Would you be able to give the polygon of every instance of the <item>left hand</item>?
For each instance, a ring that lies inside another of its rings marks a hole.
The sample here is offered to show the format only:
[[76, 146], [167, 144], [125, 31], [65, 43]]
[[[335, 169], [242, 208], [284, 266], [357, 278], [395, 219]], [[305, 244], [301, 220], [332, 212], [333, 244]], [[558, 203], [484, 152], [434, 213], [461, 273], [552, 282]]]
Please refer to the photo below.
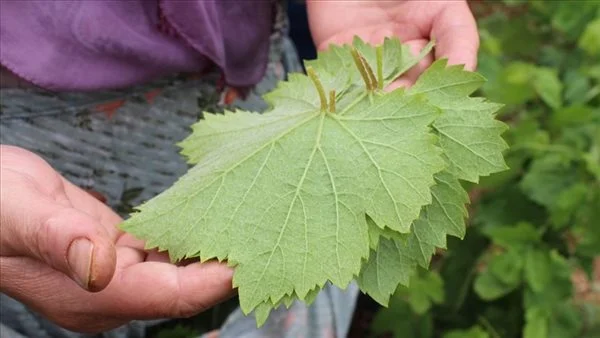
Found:
[[319, 50], [326, 49], [328, 45], [350, 43], [356, 34], [370, 44], [381, 44], [385, 37], [397, 36], [402, 42], [411, 46], [412, 51], [416, 56], [432, 37], [436, 39], [435, 53], [428, 56], [399, 79], [396, 86], [412, 85], [418, 77], [435, 59], [448, 58], [448, 64], [464, 64], [466, 69], [472, 70], [476, 69], [479, 37], [475, 20], [465, 0], [442, 1], [397, 0], [391, 1], [330, 1], [308, 0], [307, 5], [311, 33], [315, 44]]
[[25, 304], [54, 323], [73, 331], [96, 333], [117, 327], [135, 319], [175, 318], [192, 316], [234, 295], [232, 288], [232, 269], [218, 262], [170, 264], [167, 254], [143, 250], [146, 244], [117, 229], [122, 219], [105, 205], [61, 176], [44, 159], [24, 149], [5, 145], [0, 146], [0, 291]]

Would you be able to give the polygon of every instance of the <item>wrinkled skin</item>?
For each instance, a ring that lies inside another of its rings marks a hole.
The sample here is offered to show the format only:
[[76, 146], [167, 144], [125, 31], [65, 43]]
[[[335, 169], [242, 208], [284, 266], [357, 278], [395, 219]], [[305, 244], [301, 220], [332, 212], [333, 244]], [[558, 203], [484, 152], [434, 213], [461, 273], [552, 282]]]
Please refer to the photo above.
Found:
[[[233, 292], [231, 285], [232, 271], [224, 265], [212, 262], [202, 264], [196, 263], [180, 266], [170, 264], [167, 255], [143, 251], [143, 243], [119, 231], [116, 227], [121, 221], [120, 217], [92, 196], [64, 179], [41, 158], [23, 149], [2, 145], [0, 151], [1, 220], [0, 225], [0, 279], [1, 291], [28, 305], [63, 327], [81, 332], [98, 332], [122, 325], [133, 319], [147, 319], [192, 316], [231, 296]], [[93, 243], [93, 248], [84, 248], [72, 256], [68, 252], [72, 240], [87, 238]], [[73, 257], [73, 264], [69, 266], [68, 257]], [[77, 270], [70, 266], [81, 266]], [[85, 258], [91, 252], [92, 258]]]

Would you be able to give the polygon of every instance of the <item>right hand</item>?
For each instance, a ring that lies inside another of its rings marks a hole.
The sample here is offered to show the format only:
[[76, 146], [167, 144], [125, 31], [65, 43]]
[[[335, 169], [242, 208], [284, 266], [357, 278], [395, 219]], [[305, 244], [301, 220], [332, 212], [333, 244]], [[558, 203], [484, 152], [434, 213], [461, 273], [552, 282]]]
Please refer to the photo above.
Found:
[[176, 266], [170, 263], [166, 254], [144, 251], [144, 243], [118, 230], [117, 225], [122, 221], [120, 217], [101, 202], [62, 177], [40, 157], [21, 148], [0, 145], [0, 273], [0, 290], [27, 305], [56, 323], [70, 330], [94, 333], [114, 328], [136, 319], [172, 318], [192, 316], [232, 296], [232, 270], [223, 264], [212, 262]]

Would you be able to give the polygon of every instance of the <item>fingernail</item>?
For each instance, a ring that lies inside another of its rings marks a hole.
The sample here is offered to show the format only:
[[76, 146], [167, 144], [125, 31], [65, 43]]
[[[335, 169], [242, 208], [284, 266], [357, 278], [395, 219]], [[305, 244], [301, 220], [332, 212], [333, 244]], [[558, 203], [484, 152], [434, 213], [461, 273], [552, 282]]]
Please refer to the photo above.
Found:
[[72, 242], [68, 250], [67, 260], [74, 279], [81, 287], [87, 290], [89, 287], [90, 276], [94, 246], [92, 242], [84, 238], [79, 238]]

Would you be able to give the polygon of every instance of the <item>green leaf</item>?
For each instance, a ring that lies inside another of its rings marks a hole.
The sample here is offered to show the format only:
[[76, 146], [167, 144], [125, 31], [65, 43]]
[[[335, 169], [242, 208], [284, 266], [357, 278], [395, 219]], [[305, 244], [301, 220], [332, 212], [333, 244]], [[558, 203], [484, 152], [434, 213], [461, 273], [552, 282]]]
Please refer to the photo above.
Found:
[[550, 122], [552, 126], [555, 130], [560, 130], [568, 126], [579, 125], [592, 121], [593, 117], [593, 111], [591, 107], [578, 105], [574, 105], [572, 106], [566, 107], [553, 112]]
[[412, 277], [410, 287], [400, 287], [400, 294], [406, 294], [410, 305], [414, 312], [421, 315], [425, 313], [435, 304], [439, 304], [443, 302], [445, 297], [443, 285], [443, 281], [437, 272], [423, 272]]
[[[433, 50], [434, 42], [430, 41], [420, 52], [417, 56], [412, 54], [408, 45], [402, 45], [398, 39], [385, 38], [383, 46], [383, 60], [399, 60], [399, 62], [384, 62], [382, 66], [383, 75], [385, 80], [383, 87], [385, 87], [414, 66], [429, 53]], [[354, 44], [358, 50], [374, 71], [376, 68], [376, 50], [364, 42], [359, 38], [354, 38]], [[337, 72], [337, 69], [330, 69], [329, 72]]]
[[[362, 86], [362, 79], [359, 71], [354, 65], [350, 50], [347, 45], [343, 46], [332, 45], [326, 50], [318, 52], [318, 58], [314, 60], [305, 61], [305, 66], [309, 67], [313, 67], [318, 74], [326, 74], [322, 80], [324, 86], [330, 90], [335, 90], [338, 96], [346, 92], [355, 86]], [[402, 44], [398, 39], [386, 38], [383, 44], [382, 74], [384, 79], [384, 87], [388, 85], [414, 66], [432, 50], [434, 43], [432, 42], [428, 43], [417, 56], [412, 54], [408, 45]], [[375, 48], [367, 44], [359, 37], [355, 37], [352, 45], [358, 50], [365, 59], [370, 67], [375, 72], [377, 68], [377, 60]], [[339, 70], [345, 70], [343, 73]]]
[[522, 62], [511, 62], [503, 67], [497, 76], [497, 80], [487, 83], [484, 89], [485, 95], [491, 99], [510, 105], [520, 105], [536, 97], [536, 93], [532, 84], [532, 75], [535, 71], [535, 65]]
[[490, 337], [488, 333], [483, 329], [479, 326], [474, 326], [470, 328], [465, 330], [453, 330], [448, 332], [443, 335], [443, 338], [488, 338]]
[[565, 33], [569, 39], [577, 41], [576, 40], [586, 27], [586, 25], [589, 20], [597, 15], [598, 7], [598, 3], [595, 1], [585, 1], [580, 3], [574, 7], [571, 3], [558, 1], [560, 2], [552, 2], [553, 8], [551, 23], [556, 29]]
[[481, 98], [471, 98], [467, 96], [480, 87], [484, 80], [480, 75], [465, 71], [459, 66], [446, 67], [446, 60], [439, 60], [427, 69], [410, 90], [414, 94], [425, 94], [429, 101], [441, 109], [445, 113], [435, 121], [434, 126], [440, 138], [440, 145], [443, 149], [450, 166], [449, 171], [460, 179], [477, 182], [480, 176], [484, 176], [507, 169], [501, 153], [509, 147], [500, 136], [507, 128], [505, 124], [495, 119], [494, 115], [503, 105], [488, 102]]
[[[168, 248], [171, 256], [176, 259], [198, 255], [203, 259], [224, 258], [237, 265], [234, 283], [239, 289], [240, 301], [245, 311], [250, 311], [259, 303], [268, 299], [274, 302], [295, 291], [301, 299], [315, 286], [322, 287], [328, 279], [344, 288], [359, 271], [361, 260], [369, 255], [365, 211], [379, 224], [406, 232], [422, 206], [432, 202], [428, 189], [433, 183], [433, 174], [443, 167], [426, 127], [438, 113], [417, 96], [406, 96], [400, 90], [387, 95], [374, 97], [373, 104], [358, 105], [336, 115], [301, 110], [296, 114], [273, 113], [262, 115], [241, 112], [209, 116], [199, 123], [219, 135], [244, 124], [261, 143], [238, 132], [239, 138], [225, 139], [204, 156], [202, 162], [192, 169], [170, 189], [140, 207], [141, 212], [126, 222], [124, 229], [147, 240], [150, 247]], [[260, 132], [274, 124], [280, 133]], [[171, 224], [178, 224], [176, 231]]]
[[[416, 263], [410, 253], [405, 240], [399, 239], [383, 237], [379, 239], [379, 244], [376, 248], [370, 255], [368, 260], [364, 265], [360, 274], [357, 279], [359, 285], [362, 291], [381, 304], [387, 306], [391, 295], [395, 292], [399, 284], [408, 285], [411, 276], [415, 273]], [[367, 219], [367, 223], [370, 223], [370, 228], [379, 228], [371, 219]]]
[[578, 69], [571, 69], [566, 72], [564, 77], [565, 93], [564, 92], [565, 101], [569, 104], [584, 104], [591, 99], [589, 97], [592, 87], [591, 79], [584, 74], [582, 70]]
[[532, 224], [525, 222], [521, 222], [510, 226], [497, 226], [485, 228], [482, 232], [496, 244], [505, 248], [517, 247], [517, 248], [539, 243], [541, 240], [541, 234]]
[[457, 98], [468, 96], [478, 89], [484, 84], [485, 80], [482, 76], [476, 73], [465, 71], [462, 66], [458, 65], [447, 66], [447, 59], [441, 59], [433, 63], [430, 67], [426, 69], [416, 82], [410, 89], [410, 94], [427, 94], [429, 99], [437, 99], [436, 102], [443, 102], [443, 100], [452, 101]]
[[155, 336], [157, 338], [192, 338], [197, 337], [202, 334], [199, 330], [186, 326], [180, 325], [182, 324], [178, 324], [171, 328], [165, 328], [160, 330]]
[[[445, 298], [443, 281], [439, 273], [427, 271], [428, 270], [418, 269], [418, 273], [410, 276], [410, 282], [405, 283], [397, 288], [391, 298], [390, 304], [394, 303], [393, 299], [402, 299], [407, 301], [410, 305], [415, 314], [424, 315], [434, 304], [441, 304]], [[388, 306], [388, 298], [386, 294], [385, 303], [382, 303], [383, 306]], [[413, 271], [415, 270], [413, 266]]]
[[545, 103], [554, 109], [559, 109], [562, 105], [562, 91], [563, 85], [559, 78], [556, 70], [539, 66], [535, 71], [533, 79], [533, 85], [536, 91]]
[[577, 181], [577, 175], [571, 167], [571, 163], [561, 155], [551, 154], [534, 160], [529, 170], [523, 178], [520, 184], [521, 189], [534, 201], [549, 208], [553, 208], [556, 202], [556, 197]]
[[545, 313], [536, 308], [532, 308], [527, 310], [526, 315], [526, 324], [524, 328], [523, 337], [526, 338], [548, 338], [548, 319]]
[[[463, 236], [467, 196], [457, 180], [464, 177], [473, 179], [504, 169], [501, 153], [505, 146], [500, 136], [505, 127], [492, 117], [499, 105], [467, 97], [484, 83], [482, 77], [456, 66], [447, 67], [445, 60], [435, 62], [410, 90], [399, 89], [389, 92], [373, 88], [367, 75], [367, 86], [358, 69], [365, 66], [358, 58], [352, 58], [352, 48], [356, 48], [373, 68], [382, 71], [383, 82], [388, 83], [418, 62], [431, 49], [429, 44], [418, 57], [407, 56], [408, 47], [395, 40], [386, 40], [381, 53], [357, 39], [352, 46], [334, 47], [309, 64], [309, 76], [295, 73], [264, 97], [271, 107], [263, 114], [239, 110], [216, 115], [207, 113], [192, 127], [193, 133], [179, 144], [192, 168], [167, 190], [138, 207], [138, 211], [122, 224], [122, 229], [145, 241], [147, 247], [168, 251], [172, 261], [196, 257], [202, 261], [217, 259], [235, 268], [233, 286], [237, 288], [241, 307], [246, 314], [254, 311], [259, 326], [265, 321], [272, 308], [290, 304], [297, 299], [309, 302], [328, 282], [343, 289], [355, 278], [377, 286], [371, 293], [381, 301], [414, 271], [415, 262], [425, 266], [436, 247], [445, 247], [446, 235]], [[461, 141], [461, 147], [448, 145], [448, 137]], [[398, 268], [391, 274], [381, 274], [381, 268]], [[449, 164], [459, 170], [441, 173]]]
[[429, 313], [421, 316], [414, 313], [408, 303], [402, 299], [393, 297], [389, 308], [382, 308], [378, 311], [373, 319], [371, 329], [373, 333], [379, 335], [389, 333], [395, 338], [411, 337], [414, 338], [429, 338], [433, 337], [433, 318]]
[[529, 249], [527, 253], [525, 264], [525, 278], [531, 288], [535, 292], [541, 292], [552, 279], [552, 266], [548, 252], [537, 249]]
[[595, 20], [588, 23], [584, 32], [580, 37], [578, 43], [579, 47], [587, 53], [592, 56], [600, 56], [600, 18]]
[[576, 217], [578, 212], [585, 210], [586, 209], [581, 207], [587, 205], [587, 199], [589, 191], [589, 187], [583, 183], [576, 183], [562, 192], [557, 198], [554, 208], [550, 210], [551, 215], [550, 216], [551, 221], [554, 228], [559, 229], [568, 226], [570, 221], [573, 221]]
[[418, 220], [416, 220], [413, 226], [412, 232], [407, 241], [408, 247], [411, 252], [411, 257], [422, 267], [427, 268], [436, 248], [446, 248], [446, 236], [449, 235], [463, 239], [465, 232], [465, 220], [467, 213], [465, 204], [470, 201], [467, 194], [456, 178], [445, 172], [435, 175], [436, 185], [431, 188], [433, 199], [433, 203], [425, 208]]
[[549, 252], [549, 263], [551, 274], [551, 282], [543, 284], [545, 287], [539, 292], [535, 292], [532, 288], [526, 289], [524, 300], [524, 304], [526, 308], [531, 308], [535, 307], [549, 311], [553, 310], [557, 306], [565, 302], [572, 296], [573, 285], [571, 279], [572, 269], [567, 260], [554, 250]]
[[505, 124], [495, 119], [493, 114], [500, 109], [501, 105], [487, 102], [479, 98], [465, 98], [452, 100], [435, 98], [431, 101], [443, 110], [444, 114], [434, 122], [434, 127], [440, 138], [440, 146], [444, 149], [444, 153], [450, 165], [448, 171], [460, 179], [477, 183], [480, 176], [486, 176], [508, 169], [501, 154], [509, 147], [500, 135], [508, 128]]
[[[593, 327], [593, 319], [587, 318], [590, 322], [586, 322], [582, 315], [582, 312], [577, 305], [567, 301], [555, 307], [552, 312], [548, 328], [549, 338], [576, 337], [599, 337], [593, 334], [588, 328]], [[583, 332], [587, 333], [589, 335], [582, 335]], [[587, 327], [584, 331], [584, 323]]]
[[[399, 284], [407, 286], [410, 278], [414, 271], [417, 263], [423, 267], [427, 268], [436, 248], [446, 248], [446, 235], [463, 238], [465, 231], [465, 220], [467, 213], [465, 205], [468, 201], [468, 195], [456, 178], [445, 172], [435, 175], [436, 184], [431, 190], [434, 202], [424, 208], [418, 220], [414, 222], [411, 234], [406, 238], [400, 238], [389, 236], [385, 236], [379, 240], [379, 246], [370, 246], [375, 249], [364, 266], [358, 278], [360, 289], [382, 305], [387, 305], [389, 297], [395, 291]], [[368, 218], [367, 222], [371, 224], [371, 228], [379, 228]]]
[[409, 235], [410, 234], [399, 233], [387, 227], [382, 228], [375, 223], [371, 218], [367, 216], [367, 223], [369, 236], [370, 248], [375, 251], [379, 246], [380, 239], [384, 238], [397, 240], [402, 243], [405, 244]]
[[524, 264], [521, 254], [518, 250], [510, 250], [502, 254], [492, 256], [487, 265], [486, 269], [477, 276], [474, 285], [475, 292], [484, 300], [492, 300], [503, 296], [514, 290], [521, 284]]
[[482, 299], [486, 301], [492, 301], [502, 297], [516, 289], [517, 285], [511, 285], [503, 283], [500, 279], [493, 274], [485, 272], [477, 276], [473, 285], [475, 293]]
[[504, 253], [493, 257], [488, 263], [488, 271], [497, 277], [499, 280], [508, 285], [517, 285], [522, 282], [523, 277], [524, 259], [521, 250], [509, 250]]

